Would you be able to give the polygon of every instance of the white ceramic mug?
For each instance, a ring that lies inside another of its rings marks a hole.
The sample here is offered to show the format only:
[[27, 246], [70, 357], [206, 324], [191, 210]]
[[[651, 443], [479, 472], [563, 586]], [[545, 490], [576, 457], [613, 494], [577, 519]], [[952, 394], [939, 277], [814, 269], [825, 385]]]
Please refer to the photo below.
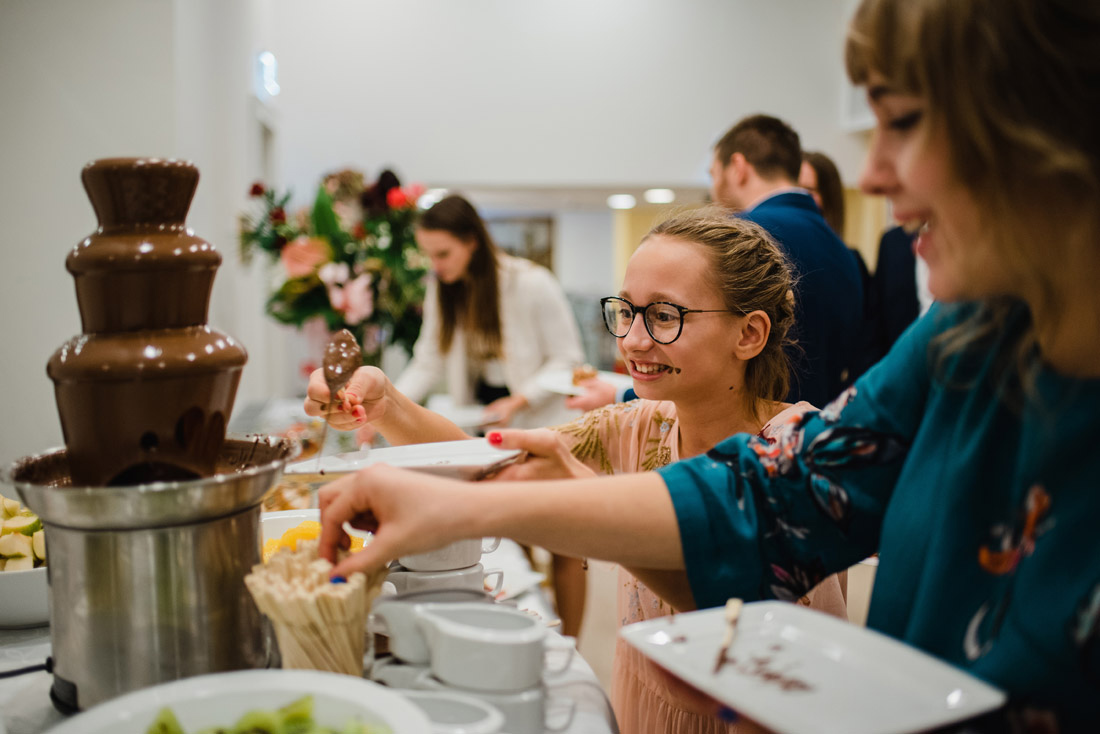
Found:
[[402, 567], [392, 567], [385, 580], [393, 584], [398, 594], [420, 591], [447, 589], [458, 589], [485, 590], [485, 584], [488, 579], [495, 577], [490, 593], [494, 595], [499, 592], [503, 584], [503, 570], [497, 569], [485, 570], [480, 562], [468, 567], [442, 571], [412, 571]]
[[445, 691], [406, 690], [401, 693], [425, 712], [430, 720], [433, 734], [499, 734], [504, 724], [504, 716], [497, 708], [476, 697]]
[[500, 537], [492, 538], [462, 540], [448, 545], [434, 551], [406, 556], [399, 558], [399, 564], [410, 571], [438, 571], [465, 568], [480, 562], [483, 554], [493, 552], [500, 545]]

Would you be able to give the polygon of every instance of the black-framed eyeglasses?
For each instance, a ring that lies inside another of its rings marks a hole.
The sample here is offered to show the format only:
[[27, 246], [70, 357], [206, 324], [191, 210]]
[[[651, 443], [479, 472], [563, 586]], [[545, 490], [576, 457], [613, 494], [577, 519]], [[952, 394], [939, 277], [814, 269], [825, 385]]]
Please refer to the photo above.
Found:
[[684, 315], [690, 313], [729, 313], [728, 309], [716, 309], [710, 310], [690, 309], [668, 302], [653, 302], [645, 306], [637, 306], [622, 297], [605, 297], [600, 300], [605, 325], [609, 332], [617, 338], [623, 338], [628, 334], [636, 315], [641, 314], [647, 331], [654, 341], [661, 344], [670, 344], [678, 339], [682, 332]]

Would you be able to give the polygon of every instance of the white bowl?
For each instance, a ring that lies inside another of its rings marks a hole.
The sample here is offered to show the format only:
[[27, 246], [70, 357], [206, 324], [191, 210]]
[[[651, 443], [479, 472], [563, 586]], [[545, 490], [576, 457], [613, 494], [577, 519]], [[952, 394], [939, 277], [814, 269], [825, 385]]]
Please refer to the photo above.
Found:
[[[300, 509], [272, 512], [261, 513], [261, 533], [262, 541], [265, 542], [270, 539], [279, 539], [288, 530], [297, 526], [306, 521], [320, 521], [320, 511], [316, 509]], [[345, 530], [349, 535], [367, 540], [371, 537], [370, 533], [352, 528], [345, 523]]]
[[431, 722], [423, 710], [396, 692], [357, 677], [312, 671], [286, 670], [255, 670], [199, 676], [143, 689], [103, 703], [58, 725], [48, 734], [113, 734], [124, 731], [144, 732], [162, 707], [170, 707], [186, 732], [217, 726], [230, 728], [246, 712], [280, 707], [308, 694], [314, 697], [314, 719], [319, 725], [340, 728], [349, 718], [356, 717], [365, 723], [383, 724], [397, 734], [431, 734]]
[[475, 697], [440, 691], [422, 691], [410, 690], [403, 693], [405, 697], [423, 709], [431, 721], [433, 734], [498, 734], [503, 726], [504, 718], [501, 712], [493, 706]]
[[301, 509], [297, 510], [291, 510], [261, 513], [261, 537], [263, 542], [273, 539], [279, 539], [288, 530], [306, 521], [320, 521], [320, 513], [318, 509]]
[[0, 628], [18, 628], [42, 626], [49, 623], [48, 586], [46, 566], [34, 569], [19, 571], [0, 571]]

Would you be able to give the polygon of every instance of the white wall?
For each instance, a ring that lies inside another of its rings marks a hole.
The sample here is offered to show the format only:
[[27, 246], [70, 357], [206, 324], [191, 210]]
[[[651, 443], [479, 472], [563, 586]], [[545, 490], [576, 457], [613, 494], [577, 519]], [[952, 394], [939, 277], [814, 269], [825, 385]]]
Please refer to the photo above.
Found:
[[847, 180], [854, 180], [863, 143], [841, 129], [842, 49], [849, 0], [563, 0], [541, 3], [506, 0], [402, 0], [271, 0], [277, 21], [273, 37], [283, 91], [276, 101], [281, 114], [283, 176], [301, 198], [309, 194], [322, 172], [350, 164], [375, 172], [391, 164], [405, 180], [462, 185], [491, 184], [567, 186], [631, 184], [705, 185], [711, 145], [732, 123], [746, 114], [762, 111], [787, 119], [802, 134], [806, 147], [823, 149], [836, 158]]
[[81, 330], [73, 283], [63, 264], [70, 249], [94, 228], [97, 223], [80, 181], [81, 168], [92, 158], [126, 155], [171, 155], [174, 151], [174, 103], [170, 81], [173, 71], [170, 3], [133, 0], [105, 0], [96, 3], [7, 0], [0, 4], [0, 97], [5, 111], [0, 116], [0, 289], [0, 339], [3, 363], [0, 386], [0, 462], [62, 443], [51, 384], [44, 371], [52, 351]]
[[569, 291], [580, 293], [596, 293], [602, 296], [617, 293], [621, 284], [615, 282], [613, 255], [612, 249], [608, 246], [613, 237], [613, 218], [610, 210], [598, 211], [562, 211], [557, 213], [554, 223], [555, 228], [554, 269], [556, 275]]
[[0, 222], [4, 222], [0, 243], [0, 339], [2, 343], [0, 463], [62, 443], [46, 362], [57, 347], [81, 330], [72, 280], [63, 265], [71, 246], [95, 229], [96, 221], [80, 181], [81, 168], [92, 159], [115, 156], [153, 156], [192, 159], [200, 169], [202, 178], [187, 222], [197, 234], [213, 242], [224, 254], [211, 305], [210, 323], [242, 340], [253, 354], [241, 385], [241, 396], [258, 393], [250, 376], [257, 365], [255, 340], [263, 353], [268, 326], [262, 312], [262, 287], [237, 265], [235, 223], [249, 184], [248, 88], [252, 35], [249, 29], [259, 1], [224, 3], [215, 0], [67, 0], [5, 0], [0, 5], [0, 99], [4, 99], [4, 114], [0, 116]]

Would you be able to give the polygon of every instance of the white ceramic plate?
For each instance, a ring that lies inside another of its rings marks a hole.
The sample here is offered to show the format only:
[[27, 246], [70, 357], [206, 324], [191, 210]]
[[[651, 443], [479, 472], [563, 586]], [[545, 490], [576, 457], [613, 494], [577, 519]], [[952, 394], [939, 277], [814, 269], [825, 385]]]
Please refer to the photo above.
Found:
[[632, 624], [620, 630], [624, 639], [662, 667], [767, 728], [792, 734], [899, 734], [926, 730], [976, 716], [1002, 705], [1005, 694], [953, 666], [884, 635], [793, 604], [773, 601], [745, 604], [729, 654], [732, 659], [716, 675], [713, 671], [726, 626], [722, 607]]
[[493, 447], [484, 438], [458, 441], [416, 444], [337, 454], [322, 458], [319, 467], [316, 458], [290, 465], [285, 470], [285, 474], [318, 474], [318, 468], [326, 475], [352, 472], [367, 466], [384, 463], [390, 465], [448, 477], [468, 480], [477, 478], [497, 465], [516, 458], [521, 453], [517, 450], [504, 450]]
[[186, 732], [213, 726], [231, 727], [241, 715], [251, 710], [277, 708], [308, 694], [314, 696], [314, 719], [321, 725], [340, 728], [348, 719], [357, 718], [365, 723], [384, 725], [380, 732], [389, 731], [395, 734], [431, 734], [430, 720], [421, 709], [396, 692], [357, 677], [312, 671], [282, 670], [259, 670], [225, 673], [195, 677], [136, 691], [98, 705], [49, 730], [49, 734], [113, 734], [124, 731], [144, 732], [162, 707], [171, 707]]
[[[573, 374], [572, 370], [563, 370], [544, 371], [538, 375], [536, 381], [539, 387], [548, 391], [570, 396], [583, 394], [583, 390], [572, 382]], [[630, 376], [614, 372], [600, 370], [597, 374], [597, 378], [611, 383], [618, 387], [633, 388], [633, 380]]]
[[426, 408], [446, 418], [468, 432], [472, 432], [487, 427], [499, 419], [498, 415], [487, 413], [485, 405], [456, 405], [454, 401], [449, 395], [441, 394], [434, 394], [428, 398]]

